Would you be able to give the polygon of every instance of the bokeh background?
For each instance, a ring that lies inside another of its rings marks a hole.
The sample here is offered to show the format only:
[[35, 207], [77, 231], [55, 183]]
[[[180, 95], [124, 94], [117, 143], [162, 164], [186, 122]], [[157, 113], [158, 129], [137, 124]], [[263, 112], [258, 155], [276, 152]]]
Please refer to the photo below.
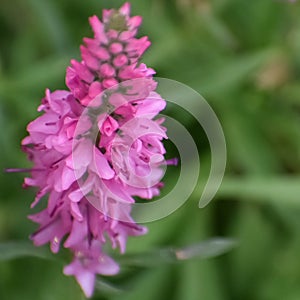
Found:
[[[124, 267], [120, 275], [114, 278], [106, 278], [99, 284], [94, 299], [134, 300], [138, 299], [215, 300], [296, 300], [300, 299], [300, 76], [300, 3], [276, 0], [132, 0], [132, 12], [145, 18], [140, 34], [148, 35], [153, 44], [144, 57], [144, 62], [156, 69], [158, 76], [177, 80], [193, 88], [204, 96], [218, 115], [226, 136], [228, 151], [227, 169], [223, 183], [213, 202], [203, 209], [198, 209], [199, 190], [197, 189], [187, 203], [168, 218], [148, 224], [150, 231], [147, 236], [130, 239], [127, 253], [143, 261], [143, 253], [169, 247], [184, 247], [216, 236], [238, 240], [236, 247], [222, 256], [208, 259], [198, 258], [174, 264], [166, 262], [158, 255], [147, 261], [147, 267], [139, 265], [133, 260]], [[92, 35], [87, 19], [94, 14], [100, 15], [102, 8], [119, 7], [124, 1], [108, 0], [0, 0], [0, 168], [30, 166], [20, 148], [20, 141], [26, 134], [26, 124], [37, 116], [36, 109], [46, 87], [53, 90], [64, 88], [65, 69], [71, 58], [79, 58], [79, 46], [83, 37]], [[21, 189], [23, 174], [7, 174], [0, 172], [0, 300], [45, 300], [84, 299], [83, 294], [73, 278], [62, 276], [63, 260], [69, 260], [68, 253], [63, 253], [49, 260], [48, 246], [34, 251], [27, 242], [29, 234], [36, 228], [26, 217], [31, 212], [29, 208], [35, 192]], [[190, 116], [178, 112], [178, 116], [193, 135], [199, 148], [204, 175], [209, 170], [210, 154], [207, 139]], [[176, 181], [175, 171], [167, 173], [166, 188]]]

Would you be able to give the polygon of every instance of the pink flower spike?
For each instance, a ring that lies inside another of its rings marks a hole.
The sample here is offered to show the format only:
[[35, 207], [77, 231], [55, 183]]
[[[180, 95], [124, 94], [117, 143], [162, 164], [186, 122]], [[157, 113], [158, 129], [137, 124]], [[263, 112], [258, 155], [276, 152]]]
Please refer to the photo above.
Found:
[[[68, 90], [47, 91], [38, 109], [41, 114], [27, 126], [28, 136], [22, 140], [22, 148], [34, 166], [27, 170], [31, 174], [24, 179], [24, 187], [37, 187], [37, 193], [31, 207], [35, 206], [43, 198], [47, 203], [45, 209], [29, 218], [38, 224], [38, 228], [31, 238], [37, 247], [49, 243], [52, 252], [57, 253], [60, 248], [61, 241], [65, 241], [63, 245], [73, 254], [73, 261], [64, 268], [64, 274], [74, 276], [87, 297], [93, 296], [96, 275], [112, 276], [119, 272], [119, 265], [103, 252], [109, 242], [112, 248], [118, 247], [121, 253], [125, 253], [127, 241], [130, 236], [139, 236], [147, 233], [147, 228], [137, 225], [131, 214], [136, 196], [146, 199], [151, 199], [159, 194], [163, 184], [161, 180], [163, 172], [161, 167], [167, 164], [176, 164], [176, 159], [165, 161], [164, 156], [166, 151], [162, 142], [167, 136], [166, 130], [162, 125], [163, 119], [157, 119], [158, 114], [166, 107], [166, 101], [156, 92], [157, 84], [153, 78], [155, 71], [140, 62], [141, 56], [150, 45], [148, 37], [137, 38], [137, 31], [142, 22], [141, 16], [130, 16], [130, 4], [126, 3], [118, 10], [104, 10], [102, 21], [96, 16], [88, 18], [95, 37], [83, 39], [84, 45], [80, 45], [81, 61], [71, 59], [71, 66], [67, 67], [65, 80]], [[26, 169], [8, 169], [9, 173]]]

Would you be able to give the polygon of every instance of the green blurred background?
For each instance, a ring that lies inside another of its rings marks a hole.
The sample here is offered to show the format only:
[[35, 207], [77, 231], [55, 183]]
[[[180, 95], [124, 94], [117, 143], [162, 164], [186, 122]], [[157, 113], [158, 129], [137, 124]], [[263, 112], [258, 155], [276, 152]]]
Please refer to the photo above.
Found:
[[[131, 239], [128, 245], [128, 253], [142, 253], [165, 247], [180, 247], [216, 236], [238, 239], [238, 246], [226, 254], [212, 259], [197, 259], [175, 264], [155, 263], [146, 268], [134, 265], [126, 266], [118, 277], [105, 279], [106, 284], [100, 284], [94, 299], [150, 300], [154, 299], [197, 300], [241, 300], [296, 300], [300, 299], [300, 127], [300, 4], [281, 0], [133, 0], [132, 12], [145, 18], [140, 34], [148, 35], [153, 44], [146, 54], [143, 61], [157, 70], [157, 75], [183, 82], [202, 94], [215, 110], [222, 124], [227, 141], [228, 153], [227, 171], [222, 186], [214, 200], [204, 209], [197, 209], [199, 194], [197, 190], [187, 203], [168, 218], [149, 224], [149, 235]], [[46, 87], [53, 90], [64, 88], [65, 69], [71, 58], [79, 58], [79, 46], [83, 37], [92, 35], [87, 19], [94, 14], [100, 15], [102, 8], [119, 7], [124, 1], [110, 0], [0, 0], [0, 168], [30, 166], [19, 146], [21, 140], [26, 134], [26, 124], [37, 115], [36, 109]], [[71, 259], [64, 252], [52, 260], [35, 257], [18, 257], [22, 252], [31, 251], [25, 240], [36, 227], [25, 217], [31, 212], [29, 206], [33, 199], [34, 191], [22, 191], [22, 174], [1, 174], [0, 223], [0, 300], [42, 300], [85, 299], [74, 279], [62, 275], [63, 259]], [[183, 122], [197, 140], [205, 171], [210, 161], [208, 142], [191, 117], [185, 116]], [[177, 179], [169, 171], [166, 178], [167, 187]], [[47, 247], [40, 250], [48, 256]], [[43, 256], [39, 251], [32, 255]]]

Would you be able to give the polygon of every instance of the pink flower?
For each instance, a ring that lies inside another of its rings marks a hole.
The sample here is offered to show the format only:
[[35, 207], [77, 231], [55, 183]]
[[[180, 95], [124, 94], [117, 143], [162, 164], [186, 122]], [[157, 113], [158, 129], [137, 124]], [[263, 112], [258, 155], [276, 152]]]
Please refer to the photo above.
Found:
[[110, 275], [114, 275], [119, 272], [119, 267], [111, 258], [101, 252], [101, 243], [97, 241], [93, 241], [90, 246], [83, 244], [73, 249], [75, 254], [73, 262], [64, 268], [64, 274], [69, 275], [75, 276], [78, 282], [84, 291], [87, 297], [91, 297], [93, 293], [95, 281], [95, 274]]
[[39, 224], [39, 228], [31, 237], [35, 245], [39, 246], [49, 242], [54, 253], [59, 252], [61, 241], [65, 240], [63, 247], [68, 248], [74, 255], [74, 261], [64, 268], [65, 275], [74, 275], [88, 298], [93, 294], [96, 274], [113, 275], [119, 271], [118, 265], [101, 250], [108, 238], [113, 248], [119, 247], [121, 252], [125, 253], [127, 237], [145, 234], [147, 229], [136, 224], [130, 215], [135, 195], [149, 200], [159, 194], [163, 172], [161, 167], [164, 163], [165, 150], [161, 141], [167, 138], [166, 131], [161, 125], [162, 121], [153, 119], [165, 108], [166, 103], [155, 91], [157, 85], [152, 76], [155, 72], [144, 64], [139, 64], [139, 59], [150, 44], [147, 37], [136, 39], [137, 30], [141, 23], [141, 17], [130, 17], [130, 7], [127, 2], [118, 10], [104, 10], [102, 23], [95, 15], [89, 19], [94, 32], [94, 38], [84, 38], [85, 46], [81, 46], [82, 61], [71, 60], [71, 66], [67, 68], [66, 81], [69, 91], [46, 91], [46, 95], [38, 109], [43, 114], [27, 126], [29, 136], [22, 141], [22, 147], [34, 165], [31, 171], [31, 177], [25, 178], [24, 187], [33, 186], [39, 188], [32, 208], [47, 194], [48, 199], [46, 208], [39, 213], [29, 217], [33, 221]]

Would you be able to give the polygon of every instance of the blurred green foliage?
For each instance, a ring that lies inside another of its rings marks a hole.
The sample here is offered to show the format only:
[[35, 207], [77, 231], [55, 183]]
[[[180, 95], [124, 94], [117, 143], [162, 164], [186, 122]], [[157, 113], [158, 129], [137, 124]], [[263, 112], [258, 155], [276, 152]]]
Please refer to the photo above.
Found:
[[[200, 258], [176, 264], [155, 264], [151, 267], [127, 266], [116, 278], [106, 278], [99, 285], [94, 299], [133, 300], [143, 299], [208, 300], [300, 300], [300, 200], [300, 17], [300, 4], [280, 0], [132, 0], [133, 14], [143, 15], [144, 21], [140, 34], [148, 34], [153, 44], [143, 61], [157, 70], [157, 75], [183, 82], [202, 94], [218, 114], [227, 140], [228, 160], [226, 175], [215, 200], [206, 209], [196, 209], [199, 196], [197, 190], [187, 204], [165, 219], [149, 224], [150, 234], [129, 240], [128, 254], [141, 253], [164, 247], [181, 247], [214, 236], [230, 237], [239, 241], [238, 247], [219, 258], [204, 260]], [[36, 109], [46, 87], [53, 89], [64, 88], [65, 69], [72, 57], [79, 58], [79, 46], [83, 36], [92, 36], [87, 20], [93, 14], [101, 14], [102, 8], [119, 7], [124, 1], [110, 0], [0, 0], [0, 132], [1, 169], [8, 167], [25, 167], [29, 165], [19, 147], [20, 141], [26, 134], [26, 124], [37, 115]], [[0, 300], [35, 299], [42, 300], [85, 299], [74, 279], [62, 275], [62, 257], [52, 260], [45, 259], [49, 254], [46, 246], [36, 257], [0, 261]], [[36, 227], [25, 218], [30, 212], [29, 206], [33, 198], [33, 191], [22, 191], [22, 174], [1, 174], [0, 225], [0, 242], [24, 241]], [[209, 146], [192, 119], [188, 119], [187, 126], [199, 145], [204, 170], [209, 164]], [[34, 250], [26, 243], [21, 251], [16, 244], [11, 244], [14, 251], [25, 255]], [[167, 186], [177, 180], [170, 173], [166, 179]]]

